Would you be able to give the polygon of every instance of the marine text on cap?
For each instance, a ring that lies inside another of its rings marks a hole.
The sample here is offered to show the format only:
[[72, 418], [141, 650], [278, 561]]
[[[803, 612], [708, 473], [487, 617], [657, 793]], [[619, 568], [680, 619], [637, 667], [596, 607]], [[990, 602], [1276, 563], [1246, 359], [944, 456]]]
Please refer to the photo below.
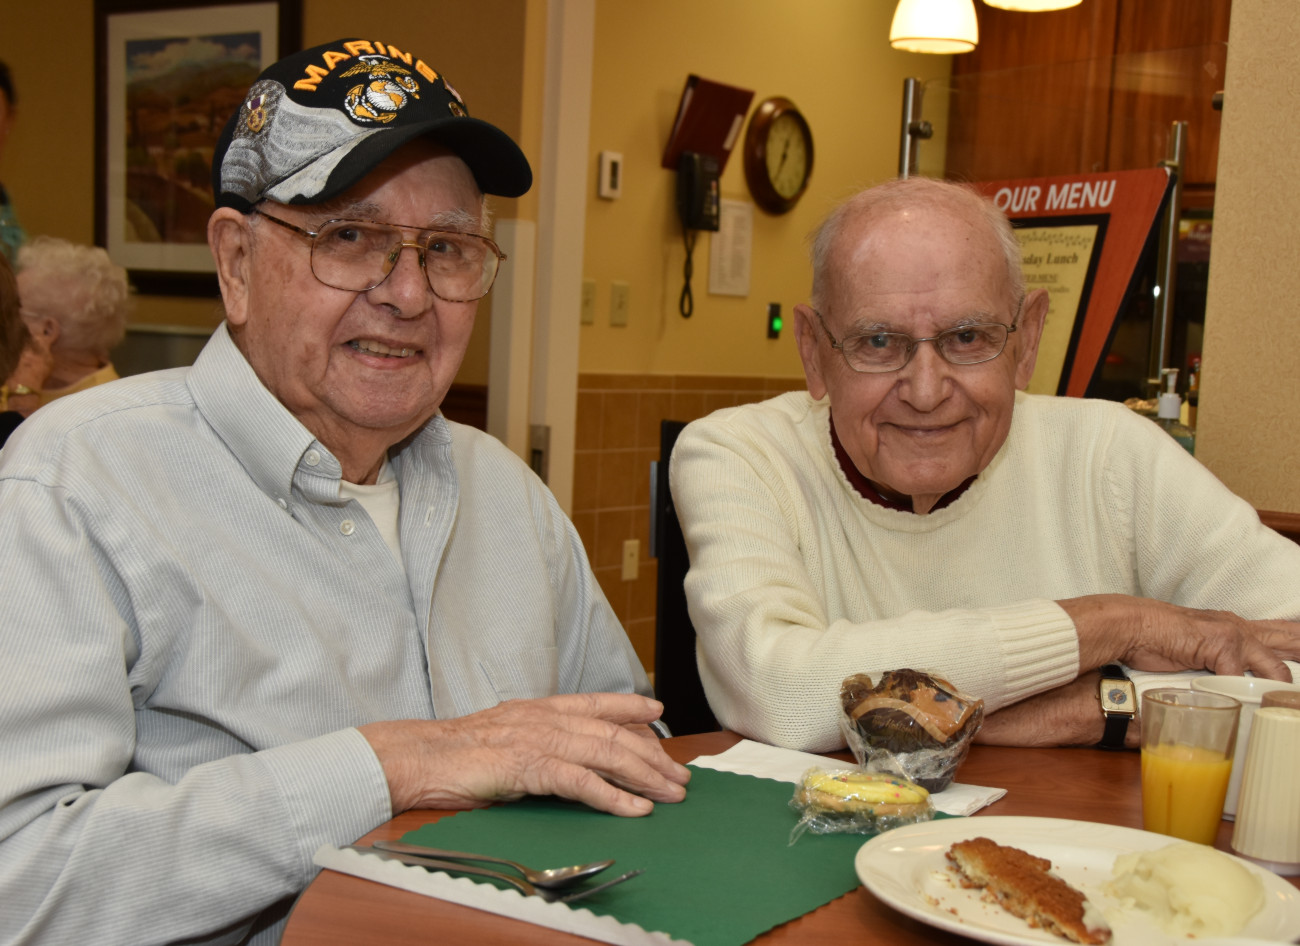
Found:
[[345, 51], [327, 50], [321, 55], [326, 68], [310, 63], [305, 70], [305, 77], [294, 83], [294, 88], [303, 91], [315, 91], [320, 81], [336, 68], [338, 64], [364, 54], [385, 56], [400, 60], [413, 68], [429, 81], [433, 83], [438, 77], [437, 73], [419, 58], [412, 62], [414, 57], [408, 52], [404, 52], [394, 46], [375, 41], [353, 40], [343, 43]]

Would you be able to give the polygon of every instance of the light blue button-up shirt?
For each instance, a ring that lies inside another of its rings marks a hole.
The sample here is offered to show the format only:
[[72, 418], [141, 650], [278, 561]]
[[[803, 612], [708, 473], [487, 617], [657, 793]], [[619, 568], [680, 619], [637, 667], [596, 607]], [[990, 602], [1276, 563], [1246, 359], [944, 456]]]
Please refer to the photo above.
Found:
[[261, 384], [222, 326], [192, 367], [130, 378], [55, 402], [31, 417], [0, 452], [0, 609], [0, 942], [138, 943], [209, 936], [212, 942], [276, 941], [285, 904], [315, 873], [310, 856], [321, 843], [348, 843], [391, 816], [387, 786], [377, 759], [355, 727], [374, 720], [460, 716], [511, 698], [586, 691], [650, 692], [640, 664], [592, 574], [575, 530], [540, 481], [496, 439], [437, 417], [390, 453], [400, 492], [401, 566], [359, 503], [339, 500], [340, 464]]

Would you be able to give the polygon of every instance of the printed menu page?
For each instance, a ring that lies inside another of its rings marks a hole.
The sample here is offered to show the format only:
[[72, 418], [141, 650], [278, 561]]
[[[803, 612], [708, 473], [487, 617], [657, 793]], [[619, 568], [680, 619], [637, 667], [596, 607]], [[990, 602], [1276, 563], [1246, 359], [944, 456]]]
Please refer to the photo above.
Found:
[[1028, 389], [1031, 393], [1056, 394], [1075, 333], [1076, 322], [1086, 301], [1087, 276], [1098, 244], [1098, 224], [1026, 227], [1015, 230], [1022, 248], [1022, 261], [1027, 291], [1046, 288], [1050, 301], [1036, 367]]

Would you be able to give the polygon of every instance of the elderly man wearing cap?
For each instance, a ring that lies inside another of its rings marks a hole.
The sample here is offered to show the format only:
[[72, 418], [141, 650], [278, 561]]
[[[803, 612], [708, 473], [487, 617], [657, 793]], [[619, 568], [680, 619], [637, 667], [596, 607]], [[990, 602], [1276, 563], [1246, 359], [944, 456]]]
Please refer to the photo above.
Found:
[[555, 793], [625, 816], [682, 798], [688, 773], [665, 755], [648, 729], [660, 710], [627, 639], [595, 582], [575, 531], [544, 486], [498, 442], [437, 414], [468, 344], [477, 301], [490, 289], [503, 256], [489, 238], [483, 194], [521, 195], [532, 182], [527, 160], [505, 133], [472, 117], [445, 78], [405, 51], [376, 41], [341, 40], [288, 58], [265, 70], [225, 129], [213, 162], [217, 206], [208, 227], [227, 317], [192, 368], [139, 376], [57, 401], [22, 427], [0, 459], [0, 539], [7, 548], [0, 647], [0, 942], [275, 941], [291, 899], [313, 875], [312, 854], [320, 844], [345, 844], [407, 807], [474, 807], [527, 794]]

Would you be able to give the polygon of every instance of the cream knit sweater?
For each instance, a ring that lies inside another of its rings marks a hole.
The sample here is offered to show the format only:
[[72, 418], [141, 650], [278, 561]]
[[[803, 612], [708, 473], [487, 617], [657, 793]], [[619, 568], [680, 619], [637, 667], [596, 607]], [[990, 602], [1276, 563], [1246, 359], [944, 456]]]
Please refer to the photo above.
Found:
[[845, 675], [909, 667], [935, 672], [984, 701], [989, 712], [1071, 681], [1079, 672], [1077, 639], [1072, 623], [1055, 601], [1095, 593], [1124, 593], [1194, 607], [1231, 610], [1249, 618], [1300, 618], [1300, 547], [1262, 526], [1250, 505], [1235, 496], [1158, 427], [1116, 403], [1018, 394], [1008, 441], [967, 491], [948, 507], [924, 516], [882, 508], [858, 495], [836, 463], [829, 438], [828, 403], [799, 392], [713, 414], [686, 427], [672, 455], [671, 489], [691, 556], [686, 593], [699, 640], [699, 668], [709, 702], [721, 724], [765, 743], [821, 752], [845, 745], [838, 728], [838, 689]]

